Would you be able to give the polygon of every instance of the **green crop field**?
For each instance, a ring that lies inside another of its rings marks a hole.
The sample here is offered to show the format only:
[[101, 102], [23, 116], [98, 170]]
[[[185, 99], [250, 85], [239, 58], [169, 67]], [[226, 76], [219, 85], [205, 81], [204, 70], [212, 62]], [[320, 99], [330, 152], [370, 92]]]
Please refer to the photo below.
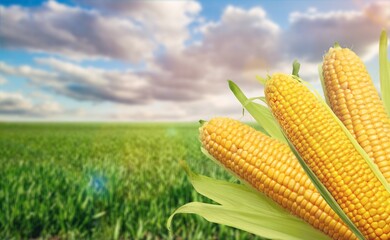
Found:
[[217, 178], [235, 181], [219, 167], [202, 155], [197, 137], [198, 124], [108, 124], [86, 123], [0, 123], [0, 239], [162, 239], [255, 239], [253, 235], [224, 226], [209, 223], [200, 217], [191, 215], [176, 215], [173, 224], [173, 233], [171, 237], [166, 228], [166, 220], [176, 208], [190, 201], [208, 201], [194, 191], [179, 164], [179, 160], [186, 160], [194, 171]]

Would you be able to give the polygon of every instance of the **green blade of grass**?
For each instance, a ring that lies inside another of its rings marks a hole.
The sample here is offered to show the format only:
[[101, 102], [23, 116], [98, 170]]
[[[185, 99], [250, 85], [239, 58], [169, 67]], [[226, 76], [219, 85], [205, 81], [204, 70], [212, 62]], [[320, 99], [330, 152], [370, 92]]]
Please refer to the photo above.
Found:
[[117, 220], [114, 232], [114, 236], [113, 238], [114, 240], [118, 240], [120, 235], [121, 225], [121, 218], [117, 218], [119, 219]]
[[91, 218], [96, 219], [97, 219], [102, 217], [107, 214], [105, 213], [107, 212], [103, 211], [101, 212], [96, 214]]

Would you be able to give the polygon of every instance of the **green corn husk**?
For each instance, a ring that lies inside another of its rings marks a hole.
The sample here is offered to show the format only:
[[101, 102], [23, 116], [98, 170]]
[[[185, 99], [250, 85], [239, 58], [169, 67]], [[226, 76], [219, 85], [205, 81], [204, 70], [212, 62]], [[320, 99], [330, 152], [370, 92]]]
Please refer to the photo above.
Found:
[[[169, 218], [167, 224], [169, 230], [174, 216], [179, 213], [188, 213], [197, 214], [203, 217], [208, 221], [233, 227], [249, 232], [268, 239], [279, 239], [304, 240], [315, 239], [322, 240], [329, 239], [329, 237], [302, 220], [292, 215], [271, 200], [266, 196], [245, 185], [214, 179], [194, 173], [190, 170], [186, 164], [182, 164], [192, 184], [197, 192], [209, 198], [219, 204], [209, 204], [198, 202], [191, 202], [177, 209]], [[217, 161], [210, 156], [207, 154], [213, 161]]]
[[385, 108], [389, 117], [390, 117], [390, 62], [387, 58], [387, 41], [388, 39], [386, 31], [382, 31], [380, 38], [379, 51], [379, 55], [380, 77], [380, 82], [381, 96], [385, 106]]
[[271, 112], [268, 107], [262, 105], [254, 102], [252, 100], [257, 98], [248, 99], [239, 87], [233, 81], [229, 80], [228, 83], [230, 88], [232, 92], [236, 97], [238, 101], [242, 104], [243, 108], [247, 110], [260, 126], [262, 126], [267, 134], [272, 137], [284, 143], [287, 143], [286, 139], [283, 134], [278, 124], [273, 117]]

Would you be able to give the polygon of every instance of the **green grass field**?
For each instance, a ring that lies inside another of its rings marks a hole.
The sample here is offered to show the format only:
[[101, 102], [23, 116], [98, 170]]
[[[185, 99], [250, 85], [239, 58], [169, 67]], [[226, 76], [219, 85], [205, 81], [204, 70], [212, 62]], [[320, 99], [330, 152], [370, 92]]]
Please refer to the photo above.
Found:
[[[221, 179], [236, 181], [202, 154], [199, 149], [197, 124], [128, 124], [64, 123], [0, 123], [0, 239], [166, 239], [170, 237], [165, 225], [167, 219], [176, 208], [190, 201], [208, 201], [194, 191], [178, 162], [182, 159], [187, 161], [194, 171]], [[209, 223], [200, 217], [191, 215], [179, 215], [174, 219], [172, 239], [255, 239], [253, 235], [224, 226]]]

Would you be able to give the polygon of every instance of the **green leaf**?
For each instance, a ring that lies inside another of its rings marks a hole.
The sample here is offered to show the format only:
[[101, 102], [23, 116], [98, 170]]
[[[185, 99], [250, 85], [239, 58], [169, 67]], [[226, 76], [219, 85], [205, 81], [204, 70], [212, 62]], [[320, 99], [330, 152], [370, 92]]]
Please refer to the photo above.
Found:
[[245, 95], [242, 91], [233, 81], [230, 80], [228, 81], [230, 89], [243, 106], [252, 116], [265, 130], [267, 134], [276, 139], [282, 142], [287, 143], [285, 138], [279, 126], [276, 122], [272, 115], [272, 114], [268, 108], [260, 104], [250, 101]]
[[327, 90], [325, 85], [322, 66], [321, 64], [319, 65], [318, 66], [318, 71], [321, 84], [325, 98], [327, 104], [330, 106], [330, 102], [328, 96]]
[[256, 78], [260, 84], [264, 86], [267, 80], [268, 79], [258, 76], [256, 76]]
[[[182, 213], [188, 213], [197, 214], [203, 217], [208, 221], [233, 227], [255, 234], [259, 236], [271, 239], [302, 240], [310, 240], [314, 239], [321, 240], [330, 239], [325, 235], [304, 222], [296, 218], [291, 215], [287, 215], [282, 217], [277, 217], [260, 213], [253, 211], [247, 211], [229, 206], [217, 205], [195, 202], [191, 202], [177, 209], [169, 218], [167, 224], [168, 229], [170, 229], [171, 222], [175, 214]], [[244, 198], [242, 201], [246, 201]]]
[[200, 121], [199, 119], [199, 124], [202, 125], [206, 122], [208, 121], [206, 121], [201, 119]]
[[[199, 175], [191, 171], [186, 163], [182, 162], [181, 164], [189, 177], [191, 183], [197, 192], [202, 195], [205, 196], [218, 203], [225, 206], [229, 206], [247, 210], [262, 212], [266, 214], [276, 215], [280, 216], [280, 212], [285, 211], [271, 199], [270, 199], [261, 193], [255, 190], [249, 185], [247, 185], [232, 183], [222, 180], [218, 180], [205, 176]], [[235, 173], [225, 167], [219, 162], [209, 155], [206, 150], [202, 148], [202, 152], [209, 158], [215, 162], [234, 176], [239, 179]], [[245, 201], [237, 202], [237, 198], [245, 194]]]
[[292, 75], [299, 77], [300, 63], [299, 64], [298, 60], [294, 60], [292, 66], [293, 66]]
[[91, 218], [96, 219], [103, 217], [106, 213], [105, 211], [104, 211], [101, 212], [96, 214]]
[[329, 237], [302, 220], [292, 215], [263, 194], [247, 186], [214, 179], [193, 173], [184, 162], [183, 166], [187, 173], [192, 184], [197, 192], [213, 200], [222, 205], [217, 205], [194, 202], [186, 204], [175, 211], [170, 217], [167, 222], [167, 228], [170, 230], [172, 220], [175, 214], [182, 213], [191, 213], [200, 215], [209, 221], [241, 229], [266, 238], [277, 239], [329, 239]]
[[380, 86], [382, 99], [384, 103], [388, 116], [390, 117], [390, 64], [387, 58], [387, 50], [388, 44], [387, 42], [388, 40], [386, 31], [382, 31], [380, 38], [379, 51], [379, 56], [380, 78]]
[[121, 225], [121, 218], [118, 218], [116, 224], [114, 232], [114, 236], [113, 238], [114, 240], [118, 240], [120, 235]]

